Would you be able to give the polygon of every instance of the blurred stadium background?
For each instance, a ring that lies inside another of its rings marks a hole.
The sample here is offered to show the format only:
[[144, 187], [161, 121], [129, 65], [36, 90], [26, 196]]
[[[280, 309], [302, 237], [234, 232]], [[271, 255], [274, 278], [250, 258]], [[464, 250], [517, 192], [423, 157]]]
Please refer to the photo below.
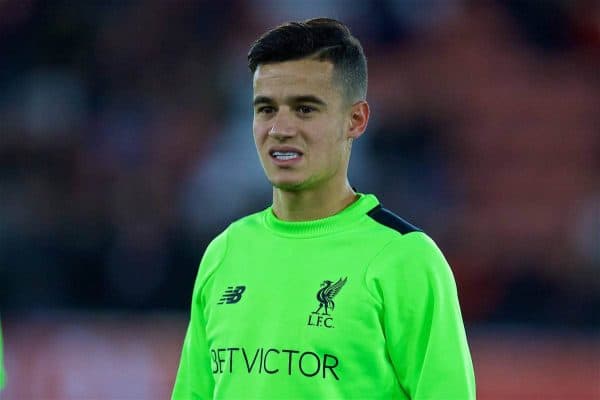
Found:
[[386, 206], [429, 232], [448, 257], [456, 277], [476, 371], [479, 399], [600, 399], [600, 37], [600, 2], [593, 0], [303, 0], [204, 0], [87, 1], [0, 0], [0, 300], [8, 381], [2, 399], [163, 399], [169, 396], [187, 320], [189, 299], [198, 263], [208, 241], [232, 220], [270, 204], [270, 190], [256, 157], [251, 134], [251, 80], [245, 63], [248, 46], [265, 29], [286, 21], [327, 15], [347, 22], [362, 41], [369, 59], [372, 118], [367, 134], [355, 145], [350, 170], [353, 185], [363, 192], [375, 192]]

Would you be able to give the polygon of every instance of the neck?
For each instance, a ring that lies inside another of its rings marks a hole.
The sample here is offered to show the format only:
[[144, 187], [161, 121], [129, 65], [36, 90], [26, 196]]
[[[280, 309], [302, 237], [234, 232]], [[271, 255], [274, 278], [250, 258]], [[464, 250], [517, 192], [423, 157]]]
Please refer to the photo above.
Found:
[[336, 214], [350, 205], [356, 200], [357, 195], [347, 181], [339, 188], [324, 190], [285, 191], [277, 188], [273, 188], [273, 211], [278, 218], [285, 221], [307, 221], [325, 218]]

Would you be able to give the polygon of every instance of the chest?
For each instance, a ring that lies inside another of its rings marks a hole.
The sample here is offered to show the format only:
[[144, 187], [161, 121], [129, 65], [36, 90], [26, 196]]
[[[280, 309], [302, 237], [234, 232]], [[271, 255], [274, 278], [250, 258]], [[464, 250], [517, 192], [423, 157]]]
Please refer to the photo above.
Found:
[[368, 290], [365, 281], [365, 273], [374, 255], [372, 248], [340, 238], [323, 245], [320, 241], [302, 240], [292, 241], [288, 240], [274, 241], [264, 244], [248, 242], [237, 244], [229, 250], [216, 271], [210, 278], [203, 289], [204, 310], [208, 336], [215, 338], [229, 338], [239, 340], [255, 337], [259, 341], [266, 339], [276, 342], [295, 341], [323, 345], [343, 341], [352, 342], [357, 332], [373, 335], [381, 331], [380, 321], [381, 307]]

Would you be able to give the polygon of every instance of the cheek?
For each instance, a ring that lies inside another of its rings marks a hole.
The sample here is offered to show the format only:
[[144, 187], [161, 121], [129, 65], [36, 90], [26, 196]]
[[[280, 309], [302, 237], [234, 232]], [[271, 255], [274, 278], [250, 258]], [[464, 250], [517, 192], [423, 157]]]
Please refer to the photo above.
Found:
[[263, 141], [266, 136], [266, 132], [261, 124], [255, 120], [253, 122], [253, 134], [254, 140], [257, 145]]
[[340, 158], [341, 147], [338, 140], [332, 136], [326, 137], [321, 137], [313, 141], [312, 146], [311, 156], [315, 162], [323, 166], [330, 166], [338, 163]]
[[323, 151], [334, 157], [338, 153], [340, 152], [343, 147], [345, 141], [344, 135], [344, 131], [339, 125], [335, 124], [331, 124], [319, 130], [320, 132], [327, 133], [323, 135], [319, 135], [314, 138], [316, 146], [317, 146]]

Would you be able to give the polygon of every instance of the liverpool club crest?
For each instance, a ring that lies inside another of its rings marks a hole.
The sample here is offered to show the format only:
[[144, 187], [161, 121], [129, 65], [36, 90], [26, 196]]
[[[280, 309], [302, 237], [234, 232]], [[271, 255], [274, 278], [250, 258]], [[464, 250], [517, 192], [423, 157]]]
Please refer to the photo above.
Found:
[[345, 284], [347, 280], [347, 277], [344, 278], [340, 278], [337, 282], [326, 280], [322, 282], [321, 287], [318, 291], [316, 297], [319, 303], [318, 308], [309, 315], [308, 326], [323, 326], [329, 328], [333, 328], [333, 319], [329, 313], [335, 309], [335, 305], [334, 298]]

